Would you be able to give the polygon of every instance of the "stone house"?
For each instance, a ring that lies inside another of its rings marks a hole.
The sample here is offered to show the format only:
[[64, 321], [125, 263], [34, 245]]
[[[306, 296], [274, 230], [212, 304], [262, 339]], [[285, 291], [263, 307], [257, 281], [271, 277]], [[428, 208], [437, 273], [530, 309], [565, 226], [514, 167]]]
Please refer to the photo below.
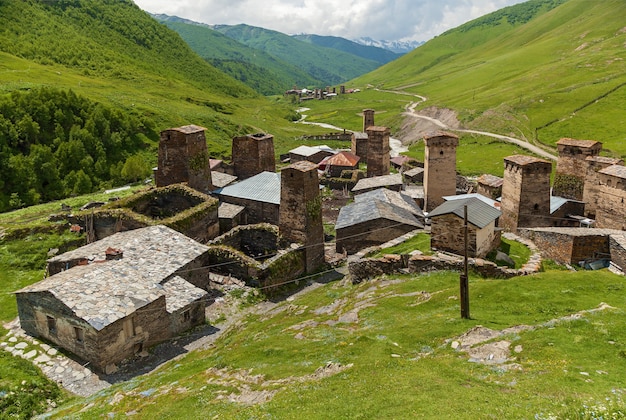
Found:
[[393, 204], [408, 211], [416, 217], [420, 223], [424, 223], [425, 216], [422, 210], [413, 198], [403, 192], [393, 191], [386, 188], [381, 188], [354, 196], [355, 203], [377, 200]]
[[386, 188], [395, 191], [401, 191], [404, 187], [402, 175], [397, 173], [387, 175], [360, 179], [351, 191], [355, 195], [381, 188]]
[[613, 165], [623, 165], [624, 163], [623, 159], [605, 157], [603, 156], [588, 156], [586, 159], [587, 167], [582, 200], [585, 202], [585, 215], [590, 218], [595, 219], [599, 200], [600, 184], [600, 175], [598, 172]]
[[336, 252], [352, 254], [370, 246], [379, 245], [412, 231], [424, 227], [411, 212], [394, 204], [376, 199], [371, 199], [353, 203], [341, 208], [335, 227], [336, 235]]
[[425, 169], [421, 167], [416, 167], [405, 171], [402, 173], [404, 180], [408, 183], [419, 184], [423, 184], [424, 176]]
[[18, 311], [21, 326], [28, 334], [45, 339], [73, 353], [99, 370], [110, 373], [116, 369], [116, 364], [141, 352], [152, 346], [177, 335], [188, 328], [204, 323], [208, 281], [208, 269], [204, 269], [207, 247], [163, 225], [148, 227], [132, 231], [121, 232], [50, 259], [48, 263], [49, 278], [16, 291]]
[[340, 177], [343, 171], [348, 170], [354, 170], [358, 169], [360, 159], [359, 156], [347, 151], [343, 151], [331, 156], [327, 157], [320, 162], [319, 169], [323, 171], [331, 177]]
[[585, 214], [585, 203], [581, 201], [555, 196], [550, 196], [550, 215], [551, 225], [557, 227], [579, 227], [584, 214]]
[[625, 202], [626, 196], [626, 167], [619, 165], [612, 165], [597, 172], [599, 184], [598, 187], [598, 199], [596, 205], [596, 223], [598, 228], [626, 230], [626, 206]]
[[431, 221], [431, 245], [433, 249], [443, 250], [463, 255], [465, 247], [464, 230], [464, 222], [465, 206], [467, 206], [468, 226], [468, 255], [472, 257], [484, 258], [490, 252], [498, 247], [500, 243], [500, 232], [496, 227], [496, 222], [501, 215], [501, 211], [478, 197], [468, 197], [463, 199], [457, 199], [446, 201], [428, 214]]
[[252, 177], [229, 185], [213, 192], [219, 198], [220, 202], [224, 202], [240, 206], [245, 207], [245, 219], [249, 224], [268, 223], [278, 225], [281, 191], [281, 174], [273, 172], [262, 172]]
[[587, 157], [593, 157], [598, 156], [602, 149], [602, 143], [591, 140], [578, 140], [567, 138], [562, 138], [557, 143], [558, 153], [558, 157], [555, 176], [553, 184], [553, 195], [576, 200], [582, 200], [588, 164]]
[[321, 162], [325, 157], [333, 156], [336, 152], [329, 147], [324, 145], [318, 146], [310, 146], [302, 145], [298, 147], [289, 151], [289, 157], [290, 163], [295, 163], [301, 161], [307, 161], [312, 162], [317, 164]]
[[483, 174], [478, 178], [477, 183], [476, 191], [477, 193], [490, 198], [494, 200], [502, 195], [502, 187], [504, 179], [490, 174]]

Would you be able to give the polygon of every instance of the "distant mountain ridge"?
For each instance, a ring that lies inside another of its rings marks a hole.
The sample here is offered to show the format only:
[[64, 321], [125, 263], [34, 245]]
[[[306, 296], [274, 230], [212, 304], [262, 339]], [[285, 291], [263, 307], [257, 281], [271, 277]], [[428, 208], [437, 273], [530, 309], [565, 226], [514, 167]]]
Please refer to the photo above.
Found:
[[369, 37], [361, 37], [352, 41], [362, 45], [385, 49], [401, 55], [407, 53], [424, 44], [424, 41], [398, 41], [376, 40]]

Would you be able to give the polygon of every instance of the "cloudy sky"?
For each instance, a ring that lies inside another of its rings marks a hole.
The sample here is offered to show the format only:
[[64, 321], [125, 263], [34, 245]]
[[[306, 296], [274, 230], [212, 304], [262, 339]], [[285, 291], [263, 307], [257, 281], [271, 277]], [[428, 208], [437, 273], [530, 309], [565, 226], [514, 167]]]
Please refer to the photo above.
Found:
[[135, 0], [136, 4], [145, 11], [176, 16], [208, 24], [245, 24], [274, 30], [288, 34], [308, 33], [312, 34], [338, 36], [350, 39], [369, 37], [378, 40], [407, 40], [426, 41], [448, 29], [455, 27], [465, 22], [512, 4], [520, 3], [526, 0], [262, 0]]

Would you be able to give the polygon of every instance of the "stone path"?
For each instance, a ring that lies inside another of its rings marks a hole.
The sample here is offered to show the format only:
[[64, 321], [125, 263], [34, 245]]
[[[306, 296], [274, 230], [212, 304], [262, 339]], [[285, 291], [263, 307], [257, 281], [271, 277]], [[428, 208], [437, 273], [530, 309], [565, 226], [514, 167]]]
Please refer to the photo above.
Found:
[[72, 393], [82, 396], [88, 396], [111, 385], [107, 382], [102, 380], [87, 367], [66, 356], [55, 348], [30, 337], [21, 330], [17, 321], [13, 321], [8, 325], [9, 331], [0, 344], [0, 348], [16, 356], [30, 361], [36, 366], [40, 368], [45, 375]]

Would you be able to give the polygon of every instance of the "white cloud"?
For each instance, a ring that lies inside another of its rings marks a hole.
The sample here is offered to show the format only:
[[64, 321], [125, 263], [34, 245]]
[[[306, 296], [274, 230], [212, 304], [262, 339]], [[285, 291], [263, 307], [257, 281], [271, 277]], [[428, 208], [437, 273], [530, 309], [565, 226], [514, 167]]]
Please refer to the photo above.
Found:
[[135, 0], [136, 4], [144, 10], [153, 13], [161, 13], [209, 24], [246, 24], [282, 32], [287, 34], [304, 33], [338, 36], [351, 39], [367, 36], [381, 40], [410, 40], [425, 41], [451, 28], [496, 10], [526, 0], [324, 0], [217, 0]]

